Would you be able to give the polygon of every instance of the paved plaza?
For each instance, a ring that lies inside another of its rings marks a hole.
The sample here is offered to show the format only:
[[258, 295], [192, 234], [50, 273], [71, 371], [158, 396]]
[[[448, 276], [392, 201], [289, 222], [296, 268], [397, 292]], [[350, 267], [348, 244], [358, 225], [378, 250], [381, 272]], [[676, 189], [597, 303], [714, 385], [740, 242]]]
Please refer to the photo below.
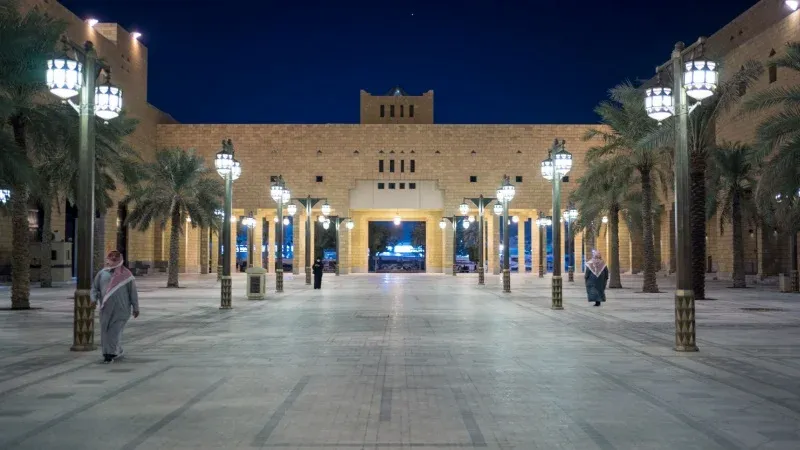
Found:
[[[710, 301], [698, 302], [698, 354], [680, 354], [673, 351], [672, 292], [650, 295], [639, 294], [640, 278], [625, 278], [628, 289], [609, 291], [609, 303], [598, 309], [585, 302], [582, 283], [565, 283], [565, 311], [549, 310], [549, 277], [514, 276], [511, 294], [502, 294], [498, 277], [487, 277], [487, 285], [479, 288], [476, 276], [414, 275], [325, 275], [321, 292], [307, 288], [300, 277], [288, 277], [285, 293], [260, 302], [244, 300], [244, 276], [235, 274], [234, 311], [219, 311], [219, 287], [214, 276], [182, 276], [183, 289], [166, 289], [164, 277], [139, 278], [141, 318], [129, 322], [123, 341], [127, 357], [111, 365], [101, 365], [99, 353], [70, 353], [72, 314], [71, 287], [32, 291], [32, 304], [43, 309], [23, 312], [0, 311], [0, 449], [429, 449], [466, 448], [511, 449], [800, 449], [800, 294], [780, 294], [768, 286], [735, 291], [722, 282], [709, 282]], [[8, 286], [0, 288], [0, 306], [8, 306]], [[670, 289], [670, 279], [660, 278], [661, 289]]]

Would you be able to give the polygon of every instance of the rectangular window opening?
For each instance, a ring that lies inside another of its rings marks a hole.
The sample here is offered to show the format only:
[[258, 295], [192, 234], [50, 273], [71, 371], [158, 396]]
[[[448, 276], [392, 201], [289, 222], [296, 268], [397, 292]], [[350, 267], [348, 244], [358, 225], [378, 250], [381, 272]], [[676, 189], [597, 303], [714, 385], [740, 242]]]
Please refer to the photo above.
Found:
[[385, 189], [385, 183], [379, 182], [381, 183], [377, 183], [377, 187], [380, 191], [381, 190]]
[[409, 168], [411, 173], [415, 173], [415, 160], [410, 160], [410, 166]]
[[399, 183], [399, 189], [405, 189], [406, 187], [406, 183]]
[[389, 189], [392, 190], [396, 188], [396, 184], [394, 183], [389, 183], [388, 186]]
[[405, 172], [405, 160], [400, 160], [400, 172], [403, 173]]
[[278, 181], [278, 176], [274, 175], [271, 175], [270, 178], [270, 182], [272, 182], [273, 183]]
[[380, 105], [380, 117], [385, 117], [385, 105]]
[[415, 190], [416, 188], [416, 183], [409, 183], [409, 189]]
[[469, 181], [472, 183], [476, 183], [477, 181], [477, 176], [473, 176], [475, 175], [469, 177]]
[[395, 105], [390, 105], [390, 117], [395, 117]]
[[323, 181], [323, 176], [316, 176], [316, 182], [318, 183], [322, 183]]
[[522, 183], [523, 181], [523, 176], [516, 176], [516, 183]]
[[384, 171], [384, 160], [379, 160], [379, 168], [378, 168], [380, 173], [383, 173]]
[[414, 117], [414, 105], [412, 104], [413, 105], [409, 105], [409, 117]]
[[404, 105], [400, 105], [400, 117], [404, 117]]
[[390, 173], [394, 173], [395, 171], [395, 160], [390, 160], [389, 163], [389, 171]]
[[777, 67], [775, 64], [771, 64], [768, 69], [769, 75], [769, 84], [773, 83], [777, 81]]

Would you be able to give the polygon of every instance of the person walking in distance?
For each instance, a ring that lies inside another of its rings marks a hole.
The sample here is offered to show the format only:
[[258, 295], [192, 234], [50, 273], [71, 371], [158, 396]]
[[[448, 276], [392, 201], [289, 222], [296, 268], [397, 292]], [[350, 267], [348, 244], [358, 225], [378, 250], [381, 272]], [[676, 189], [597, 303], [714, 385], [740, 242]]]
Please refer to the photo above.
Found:
[[585, 272], [585, 281], [588, 299], [589, 303], [594, 302], [595, 307], [601, 306], [601, 303], [606, 301], [605, 290], [609, 275], [609, 272], [600, 252], [593, 249], [591, 258], [586, 264], [587, 270]]
[[113, 250], [107, 254], [104, 268], [95, 277], [91, 291], [92, 305], [99, 309], [102, 353], [106, 364], [122, 357], [124, 352], [121, 346], [122, 332], [131, 315], [136, 319], [139, 315], [138, 293], [135, 284], [135, 279], [130, 270], [123, 266], [124, 258], [119, 251]]
[[314, 278], [314, 289], [321, 289], [321, 284], [323, 273], [323, 265], [321, 259], [317, 258], [315, 262], [312, 267]]

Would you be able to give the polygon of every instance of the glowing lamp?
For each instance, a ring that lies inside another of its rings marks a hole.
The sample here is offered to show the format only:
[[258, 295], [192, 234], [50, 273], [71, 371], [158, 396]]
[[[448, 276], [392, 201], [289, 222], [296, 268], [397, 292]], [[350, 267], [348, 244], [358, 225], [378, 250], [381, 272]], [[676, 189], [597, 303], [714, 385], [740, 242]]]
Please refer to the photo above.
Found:
[[98, 20], [94, 18], [90, 18], [86, 20], [86, 21], [89, 27], [93, 27], [99, 23], [99, 20]]
[[494, 205], [493, 210], [494, 214], [499, 216], [503, 214], [503, 205], [498, 203]]
[[234, 157], [233, 153], [225, 143], [223, 140], [223, 149], [219, 152], [216, 155], [214, 164], [217, 171], [220, 176], [224, 178], [231, 173], [234, 163]]
[[10, 194], [11, 194], [10, 190], [2, 189], [0, 189], [0, 204], [6, 204], [7, 202], [10, 198]]
[[554, 155], [553, 162], [556, 174], [561, 177], [566, 176], [572, 168], [572, 155], [565, 148], [562, 143], [561, 149]]
[[283, 219], [283, 224], [284, 226], [288, 226], [290, 222], [289, 218], [288, 217]]
[[64, 57], [53, 59], [47, 61], [46, 82], [50, 92], [63, 99], [68, 99], [78, 95], [83, 83], [83, 75], [82, 71], [83, 67], [81, 63], [64, 56]]
[[447, 225], [447, 220], [443, 218], [442, 218], [439, 223], [440, 230], [441, 229], [445, 229]]
[[297, 210], [297, 206], [294, 204], [290, 204], [288, 205], [287, 206], [287, 211], [290, 216], [294, 216], [296, 214]]
[[684, 85], [687, 95], [697, 100], [702, 100], [713, 95], [718, 83], [718, 73], [715, 62], [704, 60], [689, 61], [685, 64], [686, 70], [684, 73]]
[[135, 40], [139, 40], [142, 36], [141, 32], [135, 31], [131, 33], [131, 37]]
[[541, 173], [543, 177], [548, 181], [552, 181], [554, 177], [554, 163], [551, 157], [549, 156], [544, 160], [540, 163], [541, 169]]
[[660, 122], [674, 115], [674, 106], [673, 99], [670, 88], [660, 87], [646, 89], [645, 102], [645, 108], [649, 117]]
[[107, 82], [96, 87], [95, 102], [95, 114], [102, 119], [106, 120], [110, 120], [118, 117], [122, 107], [122, 91], [118, 87], [111, 84], [109, 80]]
[[471, 223], [475, 222], [475, 216], [470, 215], [469, 217], [468, 215], [468, 221]]
[[327, 201], [321, 206], [321, 211], [324, 216], [327, 216], [331, 214], [331, 210], [332, 210], [331, 206], [329, 205]]
[[355, 225], [353, 220], [352, 219], [348, 219], [345, 224], [346, 228], [349, 230], [355, 229], [354, 228]]
[[402, 220], [400, 216], [398, 215], [394, 217], [393, 222], [396, 225], [400, 225]]
[[786, 0], [785, 3], [792, 11], [797, 11], [800, 6], [800, 1], [796, 0]]
[[469, 220], [462, 220], [462, 225], [465, 230], [469, 228], [470, 224]]
[[603, 216], [601, 221], [602, 221], [603, 224], [607, 224], [609, 220], [607, 216]]
[[459, 210], [460, 214], [466, 216], [469, 212], [469, 207], [467, 203], [465, 202], [463, 202], [463, 203], [459, 205]]
[[330, 226], [330, 222], [331, 221], [327, 220], [323, 222], [322, 223], [323, 229], [328, 230]]

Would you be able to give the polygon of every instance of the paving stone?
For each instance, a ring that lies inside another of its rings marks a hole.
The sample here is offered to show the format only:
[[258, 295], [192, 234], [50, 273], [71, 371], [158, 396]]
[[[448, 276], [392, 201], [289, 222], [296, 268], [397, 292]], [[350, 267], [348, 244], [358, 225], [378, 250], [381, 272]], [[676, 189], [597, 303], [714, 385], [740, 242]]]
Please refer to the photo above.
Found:
[[[0, 315], [0, 371], [9, 377], [0, 381], [0, 448], [39, 449], [289, 448], [298, 449], [484, 448], [489, 449], [676, 449], [798, 448], [796, 425], [800, 420], [800, 341], [800, 304], [796, 295], [780, 294], [760, 288], [737, 291], [710, 282], [708, 294], [720, 300], [697, 304], [699, 353], [687, 354], [672, 351], [673, 302], [667, 279], [659, 281], [663, 294], [645, 295], [630, 289], [609, 291], [609, 301], [601, 308], [590, 308], [580, 283], [564, 283], [565, 311], [551, 311], [549, 278], [512, 276], [512, 294], [502, 295], [498, 277], [487, 276], [487, 286], [479, 287], [475, 276], [394, 275], [325, 277], [321, 292], [306, 288], [301, 277], [287, 276], [285, 293], [257, 302], [244, 300], [244, 277], [234, 274], [234, 310], [219, 311], [219, 287], [214, 277], [183, 275], [181, 292], [156, 288], [166, 282], [163, 277], [140, 278], [142, 317], [130, 321], [123, 338], [127, 358], [111, 366], [99, 365], [100, 352], [70, 353], [72, 312], [68, 289], [33, 290], [32, 304], [46, 304], [45, 313], [31, 313], [23, 322], [7, 314]], [[744, 306], [785, 310], [768, 318], [740, 309]], [[640, 277], [623, 277], [625, 285], [641, 283]], [[0, 303], [7, 300], [7, 291], [0, 291]], [[90, 388], [70, 391], [81, 384]]]

